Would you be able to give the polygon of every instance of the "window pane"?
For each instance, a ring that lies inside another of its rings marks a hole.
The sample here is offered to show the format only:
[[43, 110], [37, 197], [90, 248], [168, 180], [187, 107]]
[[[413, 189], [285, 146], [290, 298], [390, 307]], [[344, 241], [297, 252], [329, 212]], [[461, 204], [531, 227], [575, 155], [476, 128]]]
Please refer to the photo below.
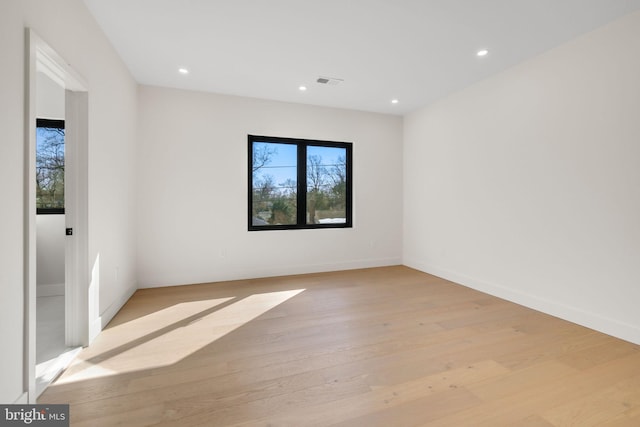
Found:
[[345, 148], [314, 146], [307, 146], [307, 224], [332, 224], [346, 223], [346, 191], [347, 185], [346, 152]]
[[261, 142], [254, 142], [252, 149], [253, 162], [252, 177], [253, 186], [252, 205], [252, 222], [254, 226], [267, 225], [287, 225], [296, 224], [297, 206], [297, 146], [293, 144], [288, 144]]
[[352, 227], [351, 182], [352, 143], [252, 135], [248, 135], [249, 175], [248, 231], [264, 230], [346, 228]]
[[65, 208], [64, 201], [64, 129], [53, 127], [36, 127], [36, 207], [39, 209], [61, 209]]

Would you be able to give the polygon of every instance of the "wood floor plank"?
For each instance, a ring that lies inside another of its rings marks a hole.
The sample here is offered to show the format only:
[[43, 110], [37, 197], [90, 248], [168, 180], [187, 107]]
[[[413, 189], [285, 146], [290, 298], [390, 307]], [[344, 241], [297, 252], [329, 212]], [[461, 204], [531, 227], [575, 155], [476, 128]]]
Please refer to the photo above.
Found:
[[635, 408], [640, 408], [640, 375], [632, 378], [628, 378], [602, 390], [598, 390], [584, 397], [566, 402], [543, 413], [543, 418], [555, 425], [599, 426], [610, 420], [628, 417]]
[[630, 375], [636, 375], [640, 366], [640, 354], [635, 354], [618, 360], [596, 366], [586, 371], [564, 372], [559, 376], [552, 374], [545, 374], [544, 369], [539, 372], [542, 377], [532, 382], [530, 374], [513, 373], [528, 381], [518, 386], [517, 381], [507, 380], [511, 390], [510, 394], [502, 393], [497, 384], [506, 379], [503, 377], [467, 387], [475, 394], [482, 393], [484, 404], [477, 406], [437, 420], [429, 425], [434, 426], [468, 425], [480, 426], [515, 425], [526, 416], [541, 415], [547, 410], [567, 402], [580, 399], [595, 393], [604, 398], [602, 391], [621, 383]]
[[333, 424], [326, 424], [335, 427], [407, 427], [420, 426], [433, 419], [439, 418], [468, 407], [478, 404], [477, 398], [463, 388], [444, 390], [443, 392], [425, 396], [397, 405], [391, 405], [384, 409], [367, 413], [358, 417], [349, 419]]
[[[335, 402], [307, 405], [302, 408], [293, 408], [279, 416], [270, 418], [269, 422], [279, 425], [305, 425], [313, 420], [310, 425], [330, 425], [352, 419], [360, 418], [369, 414], [381, 411], [408, 403], [429, 395], [448, 392], [464, 387], [464, 385], [503, 374], [507, 369], [492, 361], [485, 361], [469, 366], [439, 373], [394, 386], [375, 387], [370, 391], [363, 393]], [[257, 419], [240, 424], [244, 427], [263, 425], [266, 420]]]
[[138, 290], [90, 347], [82, 351], [71, 367], [44, 392], [38, 403], [70, 403], [72, 426], [296, 426], [535, 426], [598, 425], [615, 427], [640, 425], [640, 347], [406, 267], [389, 267]]

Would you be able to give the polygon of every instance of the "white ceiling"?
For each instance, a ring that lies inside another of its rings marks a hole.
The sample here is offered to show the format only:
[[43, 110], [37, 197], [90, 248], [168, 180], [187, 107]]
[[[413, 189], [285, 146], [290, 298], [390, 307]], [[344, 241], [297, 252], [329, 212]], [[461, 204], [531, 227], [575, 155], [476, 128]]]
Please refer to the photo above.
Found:
[[[640, 9], [639, 0], [84, 0], [90, 10], [138, 82], [143, 84], [394, 114], [405, 114], [517, 63], [530, 58], [632, 11]], [[342, 78], [344, 82], [336, 86], [322, 85], [315, 82], [318, 76]], [[474, 54], [481, 48], [489, 49], [489, 55], [481, 59]], [[176, 71], [184, 66], [191, 71], [186, 77]], [[305, 93], [298, 90], [300, 84], [309, 87]], [[400, 103], [390, 104], [395, 97]]]

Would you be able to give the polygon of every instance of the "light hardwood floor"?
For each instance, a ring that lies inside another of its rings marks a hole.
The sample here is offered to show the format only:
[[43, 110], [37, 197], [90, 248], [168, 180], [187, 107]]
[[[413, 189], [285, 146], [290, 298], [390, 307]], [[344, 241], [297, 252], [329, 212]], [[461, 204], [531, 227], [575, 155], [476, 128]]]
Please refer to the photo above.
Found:
[[143, 290], [137, 292], [90, 347], [83, 350], [74, 364], [41, 397], [38, 403], [70, 403], [72, 426], [151, 425], [184, 426], [489, 426], [640, 426], [640, 347], [420, 272], [401, 266], [393, 267]]

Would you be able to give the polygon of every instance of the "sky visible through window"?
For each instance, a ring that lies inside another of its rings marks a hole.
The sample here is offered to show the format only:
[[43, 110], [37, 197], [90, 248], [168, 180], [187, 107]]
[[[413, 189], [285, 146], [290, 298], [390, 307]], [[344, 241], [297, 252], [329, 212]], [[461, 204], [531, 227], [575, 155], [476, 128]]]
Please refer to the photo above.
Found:
[[297, 146], [293, 144], [263, 143], [256, 142], [254, 145], [254, 151], [269, 150], [272, 154], [269, 158], [269, 160], [256, 174], [261, 177], [269, 174], [273, 179], [274, 184], [279, 187], [286, 186], [287, 181], [291, 180], [294, 184], [297, 180]]
[[344, 158], [346, 150], [343, 148], [328, 147], [318, 146], [309, 146], [307, 149], [307, 157], [314, 156], [319, 156], [322, 160], [321, 166], [325, 167], [330, 168], [334, 167], [340, 163], [339, 158], [342, 157], [342, 163], [344, 163]]
[[[254, 151], [267, 150], [271, 150], [272, 154], [268, 163], [255, 172], [257, 178], [269, 175], [273, 178], [274, 184], [278, 187], [286, 187], [288, 181], [295, 183], [297, 180], [297, 146], [293, 144], [254, 142]], [[307, 146], [307, 157], [314, 156], [319, 156], [322, 161], [321, 166], [328, 168], [332, 168], [339, 163], [341, 156], [344, 163], [345, 149], [341, 148], [318, 146]]]

